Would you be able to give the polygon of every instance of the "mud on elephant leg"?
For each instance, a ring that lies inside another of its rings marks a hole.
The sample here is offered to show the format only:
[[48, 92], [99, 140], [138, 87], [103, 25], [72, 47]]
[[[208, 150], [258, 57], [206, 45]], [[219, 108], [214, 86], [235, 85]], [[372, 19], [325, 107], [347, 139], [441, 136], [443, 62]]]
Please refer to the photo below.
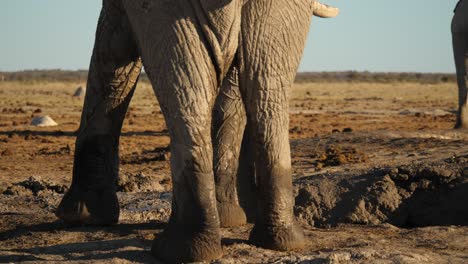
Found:
[[232, 63], [238, 42], [241, 1], [186, 1], [182, 0], [164, 1], [145, 1], [146, 5], [137, 5], [132, 1], [128, 0], [124, 2], [139, 44], [145, 68], [152, 83], [166, 121], [171, 139], [171, 170], [173, 186], [173, 196], [172, 211], [168, 226], [154, 239], [151, 251], [156, 258], [171, 263], [207, 261], [220, 257], [222, 253], [219, 219], [216, 202], [216, 195], [213, 168], [213, 152], [211, 131], [213, 108], [220, 84]]
[[302, 55], [313, 9], [313, 2], [301, 1], [278, 0], [276, 1], [248, 1], [244, 7], [241, 31], [241, 70], [240, 86], [250, 124], [255, 150], [255, 164], [258, 192], [259, 208], [255, 224], [250, 236], [252, 242], [263, 247], [279, 250], [289, 250], [304, 247], [305, 239], [302, 230], [296, 223], [293, 212], [294, 203], [292, 185], [290, 149], [288, 132], [289, 120], [289, 92]]
[[[213, 169], [213, 151], [211, 141], [211, 114], [214, 97], [214, 90], [208, 93], [208, 97], [195, 95], [184, 98], [179, 97], [182, 85], [176, 82], [173, 84], [156, 81], [155, 85], [160, 103], [164, 113], [171, 137], [171, 167], [173, 187], [173, 198], [171, 218], [163, 233], [155, 238], [152, 248], [152, 254], [159, 259], [172, 263], [190, 262], [214, 259], [220, 257], [222, 253], [220, 231], [220, 226], [216, 204], [216, 196]], [[177, 77], [177, 73], [173, 76], [166, 76], [170, 81]], [[203, 82], [203, 78], [194, 78]], [[200, 82], [192, 85], [202, 85]], [[195, 75], [192, 71], [190, 74]]]
[[[265, 104], [264, 107], [258, 107], [259, 113], [254, 109], [247, 110], [255, 116], [251, 121], [252, 125], [253, 144], [256, 150], [254, 154], [258, 193], [257, 192], [258, 209], [255, 221], [255, 225], [250, 235], [251, 242], [262, 247], [278, 250], [291, 250], [303, 247], [305, 240], [301, 229], [297, 224], [294, 217], [293, 210], [294, 205], [289, 144], [287, 98], [274, 102], [262, 97], [261, 104]], [[283, 94], [275, 93], [269, 89], [274, 89], [271, 85], [268, 89], [269, 96], [280, 98]], [[274, 104], [285, 105], [287, 107], [275, 107]], [[251, 97], [261, 98], [259, 94], [255, 94]]]
[[251, 131], [250, 124], [247, 124], [244, 133], [242, 140], [239, 161], [238, 170], [237, 189], [239, 201], [240, 206], [242, 207], [245, 213], [247, 218], [247, 222], [251, 223], [255, 222], [257, 207], [257, 190], [255, 170], [254, 153], [254, 148], [252, 140], [252, 136], [249, 131]]
[[227, 227], [240, 226], [246, 224], [246, 216], [243, 209], [240, 207], [237, 190], [237, 179], [240, 149], [243, 135], [246, 123], [246, 115], [239, 89], [238, 80], [238, 70], [234, 65], [224, 80], [215, 104], [213, 115], [213, 129], [214, 171], [216, 190], [217, 205], [221, 227]]
[[457, 75], [459, 104], [455, 128], [468, 128], [468, 19], [466, 15], [468, 11], [468, 1], [461, 1], [458, 5], [455, 11], [455, 14], [452, 21], [452, 34], [453, 46]]
[[[158, 235], [153, 242], [151, 252], [157, 258], [170, 263], [181, 263], [215, 259], [222, 255], [219, 218], [216, 203], [216, 197], [213, 168], [213, 150], [211, 140], [211, 116], [216, 92], [216, 88], [209, 84], [210, 80], [200, 77], [205, 75], [207, 69], [183, 69], [184, 73], [178, 72], [168, 73], [163, 80], [155, 78], [151, 66], [147, 70], [152, 81], [167, 123], [171, 139], [171, 168], [173, 187], [173, 194], [172, 211], [169, 223], [162, 234]], [[189, 96], [182, 96], [185, 86], [178, 77], [189, 74], [194, 77], [193, 82], [189, 86], [195, 88], [188, 91]], [[162, 64], [156, 67], [164, 67], [164, 61]], [[200, 89], [205, 86], [208, 90]]]
[[[169, 223], [162, 233], [156, 236], [153, 242], [151, 252], [158, 259], [171, 263], [183, 263], [214, 259], [220, 257], [222, 253], [218, 214], [216, 208], [213, 173], [210, 169], [212, 165], [205, 162], [211, 162], [210, 148], [198, 141], [191, 142], [175, 136], [171, 145], [172, 154], [173, 196], [172, 211]], [[200, 129], [205, 135], [197, 134], [195, 138], [204, 140], [209, 138], [209, 133], [206, 128]], [[180, 126], [175, 125], [172, 129], [184, 129]]]
[[142, 66], [134, 40], [126, 16], [114, 5], [110, 5], [105, 1], [100, 17], [96, 34], [96, 39], [88, 78], [87, 89], [76, 145], [72, 183], [70, 189], [65, 195], [56, 211], [56, 215], [66, 222], [78, 224], [96, 224], [103, 225], [117, 223], [119, 215], [119, 206], [116, 194], [116, 182], [118, 178], [119, 162], [118, 147], [121, 128], [127, 109], [135, 88]]

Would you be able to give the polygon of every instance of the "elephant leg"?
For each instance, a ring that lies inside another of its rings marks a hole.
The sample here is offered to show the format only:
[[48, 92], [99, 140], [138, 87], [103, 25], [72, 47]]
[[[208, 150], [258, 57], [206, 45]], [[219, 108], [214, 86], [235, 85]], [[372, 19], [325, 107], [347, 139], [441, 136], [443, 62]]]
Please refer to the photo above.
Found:
[[256, 198], [255, 194], [256, 190], [254, 164], [250, 138], [247, 127], [245, 108], [240, 93], [238, 81], [238, 66], [233, 66], [227, 76], [223, 81], [219, 94], [216, 100], [213, 115], [213, 137], [214, 159], [214, 170], [218, 213], [219, 213], [221, 227], [230, 227], [243, 225], [247, 222], [253, 222], [255, 218], [256, 202]]
[[94, 49], [91, 62], [87, 85], [87, 91], [75, 148], [73, 175], [70, 190], [66, 193], [56, 211], [56, 215], [61, 219], [70, 223], [103, 225], [117, 223], [119, 215], [119, 206], [116, 194], [116, 182], [118, 178], [119, 164], [118, 145], [122, 125], [127, 109], [135, 88], [142, 66], [134, 40], [127, 20], [121, 9], [104, 1], [97, 29]]
[[250, 134], [251, 129], [249, 124], [247, 124], [244, 130], [244, 134], [242, 140], [239, 161], [238, 170], [237, 189], [239, 200], [240, 205], [243, 209], [245, 213], [247, 218], [247, 222], [254, 223], [255, 221], [257, 206], [257, 191], [255, 171], [254, 153], [255, 149], [253, 147], [252, 137]]
[[214, 104], [221, 82], [230, 66], [237, 48], [240, 23], [240, 1], [187, 1], [183, 0], [161, 1], [142, 1], [135, 4], [134, 0], [126, 0], [125, 6], [140, 46], [144, 66], [152, 83], [166, 121], [171, 139], [171, 171], [173, 186], [173, 196], [171, 217], [167, 226], [162, 233], [156, 236], [151, 251], [156, 258], [169, 263], [207, 261], [220, 257], [222, 253], [219, 218], [217, 208], [213, 164], [212, 130], [212, 117]]
[[241, 64], [240, 69], [241, 73], [240, 86], [251, 128], [252, 141], [255, 149], [255, 165], [259, 208], [254, 227], [250, 235], [250, 239], [253, 243], [263, 247], [278, 250], [289, 250], [304, 247], [305, 240], [302, 230], [296, 223], [293, 211], [294, 202], [291, 169], [291, 161], [288, 129], [289, 121], [289, 90], [292, 85], [303, 51], [313, 9], [313, 1], [292, 1], [288, 0], [266, 1], [249, 1], [244, 5], [241, 29]]
[[215, 103], [215, 107], [213, 113], [213, 133], [214, 163], [214, 171], [216, 190], [216, 198], [221, 227], [227, 227], [240, 226], [246, 224], [246, 216], [243, 209], [240, 207], [237, 190], [237, 180], [240, 150], [243, 135], [246, 123], [246, 115], [239, 89], [238, 80], [238, 70], [236, 66], [232, 66], [230, 71], [224, 80]]
[[455, 128], [468, 128], [468, 90], [467, 86], [468, 82], [468, 18], [466, 15], [468, 12], [468, 1], [462, 1], [458, 4], [452, 23], [452, 35], [454, 55], [457, 75], [458, 91], [458, 106], [457, 118]]

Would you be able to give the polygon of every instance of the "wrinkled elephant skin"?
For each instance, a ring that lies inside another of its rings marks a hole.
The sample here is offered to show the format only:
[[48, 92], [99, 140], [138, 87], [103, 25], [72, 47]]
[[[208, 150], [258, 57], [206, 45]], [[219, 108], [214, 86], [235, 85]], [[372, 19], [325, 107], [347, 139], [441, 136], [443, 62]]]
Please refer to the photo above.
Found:
[[[118, 177], [118, 146], [122, 123], [143, 65], [150, 79], [164, 115], [171, 139], [171, 168], [173, 187], [172, 214], [167, 227], [153, 242], [152, 253], [157, 258], [170, 263], [190, 262], [215, 259], [222, 255], [220, 226], [236, 226], [244, 224], [248, 218], [239, 204], [247, 203], [237, 193], [240, 152], [248, 153], [251, 158], [248, 172], [240, 180], [256, 193], [255, 224], [250, 236], [252, 242], [263, 247], [279, 250], [289, 250], [302, 247], [305, 241], [300, 227], [294, 223], [290, 150], [288, 134], [288, 108], [289, 92], [302, 55], [312, 14], [328, 17], [336, 16], [337, 10], [327, 11], [313, 1], [301, 0], [250, 0], [194, 1], [170, 0], [104, 0], [98, 26], [80, 127], [77, 137], [72, 185], [56, 211], [57, 216], [67, 222], [104, 225], [117, 223], [119, 215], [119, 208], [116, 196], [115, 183]], [[241, 150], [241, 143], [245, 133], [249, 146]]]

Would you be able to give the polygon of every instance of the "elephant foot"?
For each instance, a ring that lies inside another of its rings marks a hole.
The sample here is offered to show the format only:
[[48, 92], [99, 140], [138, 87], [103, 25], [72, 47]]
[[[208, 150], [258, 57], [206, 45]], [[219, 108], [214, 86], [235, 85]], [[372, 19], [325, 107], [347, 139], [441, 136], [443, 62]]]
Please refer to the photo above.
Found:
[[209, 261], [222, 257], [222, 252], [221, 239], [218, 228], [215, 228], [203, 231], [188, 231], [183, 228], [179, 228], [175, 226], [169, 226], [159, 235], [153, 241], [151, 252], [154, 257], [164, 262], [171, 263], [183, 263], [194, 262]]
[[468, 104], [464, 104], [466, 105], [461, 106], [459, 111], [459, 115], [457, 117], [456, 123], [454, 128], [457, 129], [468, 129]]
[[118, 223], [119, 213], [119, 205], [116, 193], [115, 191], [106, 189], [82, 191], [77, 188], [72, 187], [64, 196], [55, 213], [56, 216], [67, 223], [75, 225], [76, 224], [105, 225], [110, 225]]
[[246, 215], [244, 211], [239, 205], [231, 203], [218, 203], [217, 205], [220, 222], [220, 226], [223, 227], [234, 227], [246, 225], [247, 219]]
[[286, 227], [283, 226], [279, 227], [271, 227], [261, 226], [256, 224], [250, 234], [250, 238], [249, 239], [252, 244], [265, 248], [275, 250], [282, 251], [286, 251], [300, 249], [304, 247], [306, 242], [303, 232], [302, 228], [294, 224], [290, 226]]
[[55, 213], [57, 217], [71, 224], [81, 224], [108, 225], [117, 223], [119, 216], [119, 205], [117, 196], [115, 183], [117, 175], [114, 171], [118, 170], [117, 166], [115, 144], [110, 135], [97, 135], [86, 139], [78, 146], [75, 154], [74, 173], [72, 183], [70, 189], [63, 198]]
[[456, 125], [455, 123], [454, 129], [468, 129], [468, 113], [467, 115], [463, 120], [462, 118], [458, 119], [457, 118]]
[[460, 122], [457, 122], [454, 127], [454, 129], [468, 129], [468, 123], [464, 124]]

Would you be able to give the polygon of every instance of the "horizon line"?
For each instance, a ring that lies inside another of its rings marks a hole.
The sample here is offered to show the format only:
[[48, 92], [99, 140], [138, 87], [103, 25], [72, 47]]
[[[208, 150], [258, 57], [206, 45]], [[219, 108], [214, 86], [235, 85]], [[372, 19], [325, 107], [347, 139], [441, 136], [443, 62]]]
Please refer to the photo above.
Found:
[[[305, 71], [298, 70], [296, 74], [303, 73], [333, 73], [346, 72], [369, 73], [411, 73], [434, 74], [456, 74], [455, 70], [451, 72], [437, 71], [439, 72], [433, 71], [391, 71], [393, 70], [385, 71], [360, 70], [329, 70], [317, 71], [303, 70]], [[26, 69], [9, 71], [9, 70], [3, 71], [5, 70], [0, 70], [0, 73], [13, 73], [24, 72], [43, 71], [47, 71], [80, 72], [89, 72], [89, 69], [76, 69], [54, 68], [35, 68], [33, 69]], [[146, 73], [143, 68], [142, 73]]]

